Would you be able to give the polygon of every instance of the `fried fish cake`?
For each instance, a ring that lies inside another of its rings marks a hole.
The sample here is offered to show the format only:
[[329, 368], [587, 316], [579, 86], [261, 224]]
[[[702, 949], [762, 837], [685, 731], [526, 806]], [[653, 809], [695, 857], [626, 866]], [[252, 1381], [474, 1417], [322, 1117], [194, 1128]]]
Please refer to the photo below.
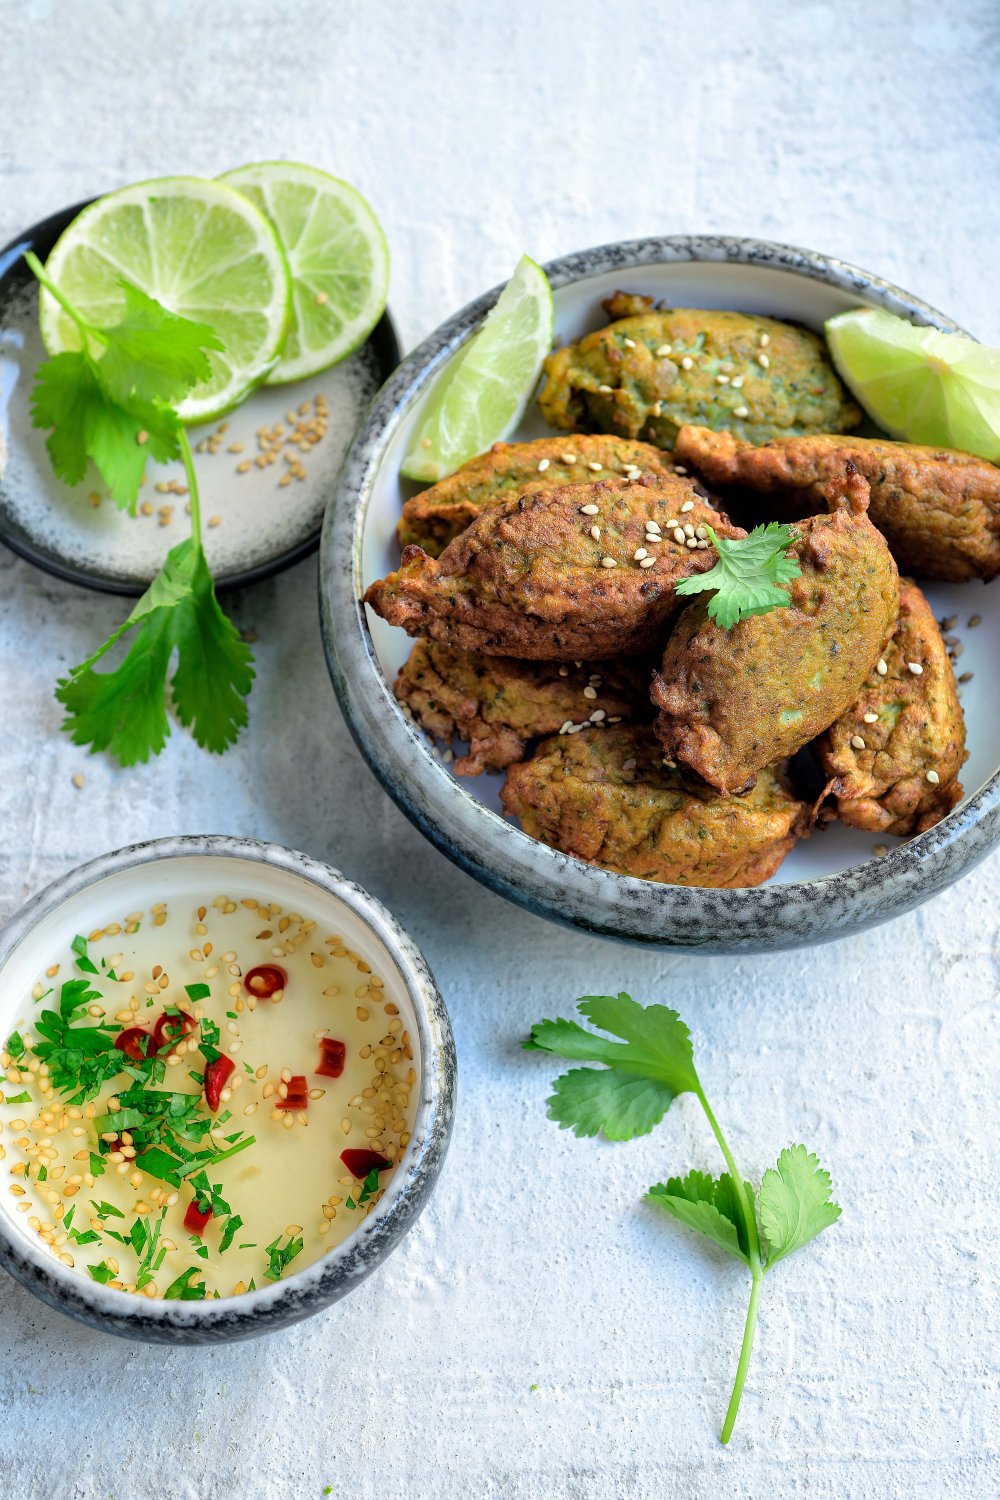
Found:
[[734, 488], [769, 497], [769, 514], [785, 519], [812, 513], [826, 503], [829, 484], [848, 458], [870, 484], [870, 518], [885, 537], [900, 568], [928, 578], [961, 582], [976, 576], [988, 580], [1000, 573], [1000, 468], [968, 453], [886, 440], [824, 434], [782, 439], [756, 447], [733, 435], [690, 425], [679, 432], [674, 457], [696, 468], [713, 487]]
[[869, 675], [855, 703], [817, 740], [816, 749], [828, 782], [822, 798], [831, 798], [836, 817], [850, 826], [874, 832], [908, 836], [935, 826], [961, 799], [963, 791], [957, 777], [965, 759], [965, 727], [951, 663], [930, 605], [912, 580], [901, 579], [898, 624], [882, 658]]
[[654, 446], [617, 437], [579, 435], [575, 439], [545, 438], [525, 443], [495, 443], [488, 452], [469, 461], [452, 475], [405, 502], [398, 530], [400, 546], [417, 545], [434, 558], [483, 511], [504, 502], [516, 493], [588, 483], [629, 473], [662, 476], [673, 474], [673, 467]]
[[446, 743], [457, 737], [469, 744], [469, 752], [454, 763], [454, 773], [465, 777], [502, 770], [524, 758], [528, 741], [592, 723], [614, 724], [624, 719], [652, 719], [650, 695], [651, 666], [646, 663], [598, 663], [575, 665], [480, 656], [419, 640], [399, 674], [393, 690], [425, 731]]
[[708, 522], [725, 538], [745, 535], [700, 497], [691, 480], [673, 477], [566, 487], [517, 496], [482, 514], [434, 560], [416, 546], [405, 549], [399, 571], [370, 586], [364, 601], [391, 624], [461, 650], [542, 661], [600, 660], [641, 654], [660, 646], [666, 625], [677, 609], [676, 582], [713, 566], [714, 556], [698, 529]]
[[844, 509], [797, 524], [797, 538], [790, 549], [802, 572], [789, 586], [790, 604], [743, 620], [727, 631], [710, 620], [704, 598], [682, 613], [666, 646], [661, 672], [654, 677], [653, 700], [661, 710], [656, 728], [667, 755], [690, 768], [719, 791], [734, 794], [750, 789], [760, 769], [791, 754], [831, 725], [853, 702], [894, 629], [898, 608], [898, 572], [884, 540], [863, 513]]
[[[606, 432], [647, 441], [662, 449], [672, 449], [681, 426], [694, 423], [714, 429], [728, 429], [750, 442], [761, 443], [775, 437], [817, 432], [851, 431], [862, 419], [830, 363], [822, 340], [811, 331], [772, 319], [728, 311], [681, 308], [627, 316], [551, 354], [545, 362], [545, 381], [539, 400], [546, 422], [559, 429]], [[605, 304], [611, 314], [635, 307], [637, 299], [617, 296]]]
[[505, 812], [520, 819], [524, 832], [570, 855], [626, 875], [669, 884], [706, 887], [742, 887], [758, 885], [772, 876], [801, 833], [809, 831], [807, 809], [789, 792], [774, 768], [763, 771], [751, 793], [739, 798], [722, 797], [705, 787], [686, 786], [679, 771], [664, 764], [661, 746], [648, 726], [623, 725], [546, 739], [532, 758], [512, 767], [500, 796]]

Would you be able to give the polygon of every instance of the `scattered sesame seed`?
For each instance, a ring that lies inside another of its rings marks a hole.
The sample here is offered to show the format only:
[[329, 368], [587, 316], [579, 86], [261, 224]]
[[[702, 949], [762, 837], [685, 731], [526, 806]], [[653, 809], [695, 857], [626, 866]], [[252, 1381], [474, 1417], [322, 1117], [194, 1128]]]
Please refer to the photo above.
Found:
[[735, 408], [734, 415], [740, 419], [745, 419], [749, 414], [748, 408], [744, 404]]
[[635, 341], [629, 337], [625, 337], [623, 340], [624, 346], [628, 348], [635, 348], [636, 346]]
[[957, 679], [960, 684], [964, 684], [972, 680], [974, 673], [968, 670]]
[[688, 474], [688, 469], [675, 463], [674, 468], [675, 474], [685, 476]]
[[851, 746], [856, 749], [861, 750], [866, 748], [865, 740], [859, 735], [852, 735], [850, 742]]
[[211, 530], [217, 527], [221, 524], [222, 517], [219, 515], [213, 515], [208, 521], [208, 526]]
[[317, 305], [324, 305], [329, 299], [329, 294], [325, 291], [320, 291], [316, 293], [315, 301]]
[[679, 543], [683, 544], [686, 540], [684, 530], [678, 526], [673, 533], [674, 539]]
[[597, 692], [595, 688], [589, 685], [583, 689], [583, 696], [589, 700], [596, 700], [597, 696]]
[[558, 669], [558, 675], [561, 677], [567, 677], [569, 674], [569, 667], [565, 665], [561, 665]]
[[694, 507], [694, 500], [687, 500], [681, 505], [680, 509], [682, 514], [690, 512]]
[[648, 556], [645, 548], [640, 547], [633, 553], [634, 560], [640, 561]]
[[696, 527], [694, 531], [695, 536], [702, 540], [707, 537], [707, 528], [703, 524]]
[[644, 569], [651, 568], [655, 563], [656, 559], [648, 556], [640, 560], [639, 566]]
[[599, 514], [599, 507], [592, 503], [581, 506], [581, 514], [589, 516], [595, 516]]
[[72, 777], [72, 783], [75, 788], [82, 789], [85, 784], [85, 778], [83, 773], [77, 772]]
[[672, 353], [672, 345], [668, 343], [665, 343], [657, 348], [656, 353], [657, 357], [666, 357]]
[[602, 723], [606, 716], [606, 711], [599, 708], [593, 711], [590, 716], [590, 722], [597, 724]]
[[863, 715], [863, 721], [868, 724], [872, 724], [878, 722], [878, 714], [873, 712], [868, 712]]
[[697, 539], [697, 547], [700, 549], [707, 549], [709, 546], [709, 542], [707, 538]]
[[561, 459], [563, 463], [568, 465], [575, 464], [578, 460], [577, 455], [573, 453], [568, 452], [561, 454]]
[[914, 662], [907, 662], [907, 668], [913, 675], [918, 676], [922, 675], [923, 671], [923, 667], [920, 663]]
[[538, 472], [545, 472], [550, 465], [550, 461], [548, 458], [544, 458], [538, 462]]
[[687, 522], [682, 527], [686, 538], [693, 538], [696, 534], [693, 523]]
[[144, 446], [148, 441], [148, 432], [144, 430], [140, 430], [136, 436], [136, 441], [139, 446]]
[[607, 556], [601, 559], [601, 566], [605, 568], [613, 568], [617, 566], [617, 560], [611, 557]]
[[571, 720], [567, 720], [562, 725], [558, 731], [559, 735], [565, 735], [569, 733], [573, 726]]
[[728, 385], [730, 381], [728, 376], [722, 374], [715, 376], [715, 383], [722, 386]]
[[601, 384], [597, 387], [600, 394], [611, 394], [614, 388], [607, 384]]
[[878, 844], [873, 847], [873, 853], [875, 856], [881, 858], [888, 854], [888, 847], [882, 844]]
[[690, 356], [685, 356], [681, 361], [681, 365], [684, 370], [690, 370], [693, 366], [693, 361]]
[[769, 368], [769, 358], [766, 354], [762, 353], [758, 357], [758, 362], [762, 368], [766, 369]]
[[645, 523], [646, 531], [658, 531], [661, 529], [659, 523], [652, 519], [648, 519]]
[[595, 524], [590, 529], [589, 533], [594, 541], [599, 541], [601, 537], [601, 529]]
[[940, 781], [940, 777], [937, 771], [932, 769], [926, 772], [926, 781], [932, 785], [938, 785]]
[[760, 333], [759, 343], [762, 348], [767, 346], [770, 342], [770, 335], [765, 332]]
[[600, 463], [596, 461], [588, 461], [587, 467], [593, 472], [601, 472], [604, 466]]
[[744, 377], [741, 375], [732, 378], [731, 384], [734, 389], [741, 389], [744, 383]]
[[888, 668], [884, 659], [880, 659], [877, 664], [877, 671], [879, 675], [884, 676], [888, 673]]

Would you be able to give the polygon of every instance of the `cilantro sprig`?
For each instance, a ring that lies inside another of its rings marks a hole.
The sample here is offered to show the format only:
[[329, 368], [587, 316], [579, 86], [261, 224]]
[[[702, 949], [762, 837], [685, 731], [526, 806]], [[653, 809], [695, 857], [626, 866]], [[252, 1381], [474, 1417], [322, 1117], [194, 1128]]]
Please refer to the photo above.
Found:
[[[181, 459], [188, 483], [192, 536], [170, 549], [163, 567], [123, 624], [90, 656], [57, 683], [56, 696], [68, 712], [63, 725], [77, 744], [108, 751], [127, 767], [161, 752], [169, 735], [167, 676], [176, 655], [170, 691], [175, 716], [203, 748], [219, 754], [232, 744], [247, 721], [246, 699], [254, 678], [252, 653], [219, 605], [202, 542], [200, 500], [191, 446], [175, 407], [211, 370], [207, 352], [224, 346], [209, 326], [175, 315], [123, 278], [117, 282], [125, 300], [122, 318], [113, 326], [97, 327], [82, 316], [30, 252], [24, 257], [39, 282], [54, 296], [78, 328], [81, 349], [58, 354], [39, 368], [32, 396], [32, 419], [36, 427], [51, 429], [46, 446], [56, 474], [71, 486], [83, 481], [88, 461], [93, 461], [119, 507], [134, 512], [148, 456], [159, 462]], [[111, 671], [95, 671], [97, 663], [125, 636], [131, 637], [126, 654]]]
[[646, 1199], [744, 1264], [751, 1275], [751, 1292], [734, 1387], [720, 1437], [727, 1444], [734, 1427], [747, 1374], [765, 1273], [839, 1219], [841, 1209], [831, 1201], [831, 1177], [802, 1144], [783, 1149], [775, 1167], [765, 1171], [757, 1194], [738, 1171], [732, 1153], [706, 1097], [694, 1063], [690, 1033], [676, 1012], [662, 1005], [642, 1006], [624, 992], [614, 996], [589, 996], [577, 1003], [580, 1013], [598, 1029], [595, 1033], [568, 1019], [544, 1020], [535, 1025], [523, 1047], [602, 1067], [573, 1069], [556, 1080], [548, 1105], [549, 1117], [581, 1138], [601, 1133], [614, 1142], [647, 1134], [661, 1122], [675, 1096], [692, 1092], [701, 1104], [728, 1170], [718, 1176], [695, 1170], [650, 1187]]
[[797, 561], [786, 554], [797, 536], [792, 527], [772, 522], [754, 529], [743, 539], [729, 539], [718, 536], [709, 524], [705, 528], [717, 552], [717, 560], [711, 571], [682, 580], [675, 589], [678, 595], [689, 596], [705, 591], [714, 591], [708, 606], [708, 615], [722, 628], [728, 630], [745, 618], [788, 606], [790, 598], [786, 585], [802, 574]]

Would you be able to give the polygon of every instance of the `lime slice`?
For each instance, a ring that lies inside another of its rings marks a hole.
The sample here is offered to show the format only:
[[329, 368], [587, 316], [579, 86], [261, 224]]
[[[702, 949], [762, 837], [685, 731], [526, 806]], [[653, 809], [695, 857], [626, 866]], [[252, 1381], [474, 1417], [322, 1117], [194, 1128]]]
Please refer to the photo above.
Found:
[[[212, 420], [237, 404], [276, 366], [286, 337], [290, 307], [290, 277], [278, 238], [268, 220], [241, 194], [227, 186], [195, 178], [177, 177], [148, 181], [109, 194], [83, 210], [59, 238], [45, 266], [51, 278], [88, 321], [106, 327], [120, 319], [124, 304], [117, 278], [123, 276], [173, 312], [211, 325], [225, 345], [222, 352], [209, 351], [212, 376], [193, 390], [177, 408], [183, 422], [190, 424]], [[43, 290], [39, 299], [42, 341], [51, 355], [80, 348], [79, 330], [50, 294]]]
[[907, 441], [962, 450], [995, 462], [1000, 461], [1000, 353], [965, 337], [915, 325], [879, 309], [859, 309], [835, 316], [824, 325], [832, 357], [842, 378], [873, 420], [889, 434]]
[[310, 166], [278, 161], [253, 164], [228, 172], [219, 179], [247, 196], [271, 221], [286, 253], [293, 281], [293, 320], [280, 363], [268, 378], [268, 384], [280, 384], [306, 378], [340, 361], [363, 342], [382, 315], [387, 300], [389, 265], [387, 245], [380, 226], [365, 199], [346, 183]]
[[534, 391], [553, 336], [553, 309], [551, 289], [544, 271], [528, 257], [523, 255], [512, 277], [479, 330], [433, 387], [414, 443], [402, 466], [402, 474], [411, 479], [432, 483], [442, 479], [510, 432], [520, 419]]

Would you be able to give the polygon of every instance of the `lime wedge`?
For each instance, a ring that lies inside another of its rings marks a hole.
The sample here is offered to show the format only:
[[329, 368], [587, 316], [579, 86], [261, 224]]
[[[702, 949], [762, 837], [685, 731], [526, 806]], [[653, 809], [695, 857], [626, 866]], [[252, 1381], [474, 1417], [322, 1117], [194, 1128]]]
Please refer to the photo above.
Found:
[[912, 442], [959, 449], [995, 462], [1000, 461], [1000, 352], [962, 336], [913, 325], [906, 320], [877, 309], [859, 309], [835, 316], [825, 324], [827, 340], [837, 371], [873, 420], [890, 435]]
[[523, 255], [513, 275], [479, 330], [433, 387], [414, 443], [402, 465], [402, 474], [411, 479], [432, 483], [442, 479], [510, 432], [520, 419], [534, 391], [553, 336], [553, 309], [551, 289], [544, 271], [528, 257]]
[[[120, 319], [124, 303], [117, 279], [122, 275], [173, 312], [211, 325], [223, 342], [224, 351], [208, 353], [212, 376], [193, 390], [177, 408], [183, 422], [190, 424], [211, 420], [238, 404], [276, 366], [286, 337], [290, 311], [290, 276], [278, 238], [268, 220], [241, 194], [227, 186], [195, 178], [177, 177], [148, 181], [109, 194], [83, 210], [59, 238], [45, 265], [50, 277], [89, 322], [106, 327]], [[50, 355], [79, 348], [79, 330], [50, 294], [43, 290], [40, 297], [40, 325], [43, 342]]]
[[348, 184], [310, 166], [280, 161], [253, 164], [228, 172], [219, 179], [247, 196], [272, 222], [288, 258], [293, 284], [293, 320], [280, 363], [269, 376], [267, 384], [280, 384], [306, 378], [338, 362], [364, 341], [381, 316], [387, 300], [389, 267], [388, 252], [383, 232], [367, 202]]

